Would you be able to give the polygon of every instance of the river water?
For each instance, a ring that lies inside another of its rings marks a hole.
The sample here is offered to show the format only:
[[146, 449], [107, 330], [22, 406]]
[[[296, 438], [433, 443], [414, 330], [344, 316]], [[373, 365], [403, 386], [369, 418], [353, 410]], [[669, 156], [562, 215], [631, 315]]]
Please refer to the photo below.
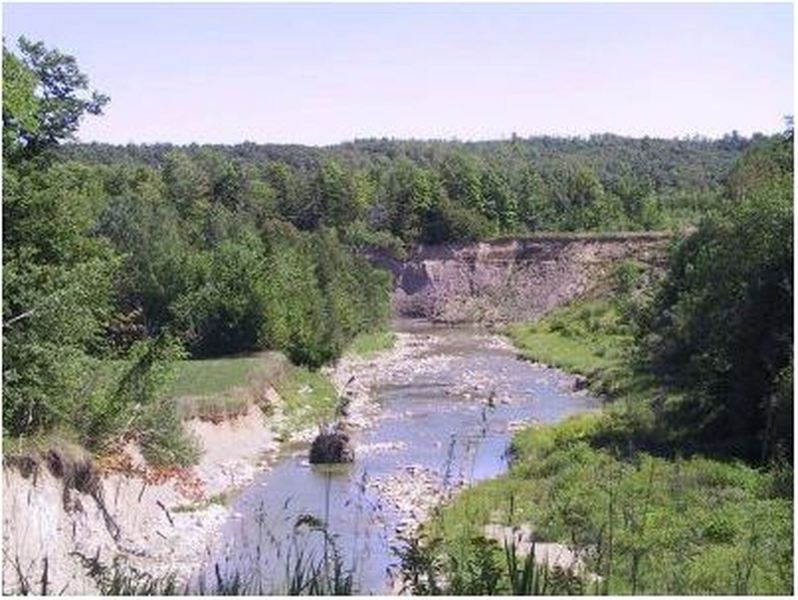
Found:
[[325, 546], [323, 533], [312, 527], [314, 518], [325, 522], [346, 567], [355, 569], [355, 590], [361, 594], [391, 594], [390, 570], [397, 560], [392, 548], [399, 544], [399, 536], [427, 513], [435, 499], [461, 486], [500, 475], [508, 467], [506, 451], [514, 430], [528, 422], [551, 423], [572, 414], [599, 406], [596, 399], [573, 389], [573, 378], [555, 370], [517, 359], [514, 350], [500, 337], [472, 328], [443, 328], [413, 321], [398, 324], [402, 341], [409, 350], [389, 368], [381, 369], [379, 361], [363, 365], [374, 384], [373, 395], [379, 410], [369, 426], [353, 433], [356, 458], [353, 465], [330, 467], [308, 465], [306, 444], [285, 448], [272, 469], [262, 474], [235, 499], [232, 518], [224, 525], [219, 545], [212, 551], [203, 575], [212, 588], [217, 571], [228, 581], [233, 573], [243, 574], [245, 587], [265, 593], [278, 593], [284, 590], [286, 562], [296, 560], [300, 552], [320, 558]]

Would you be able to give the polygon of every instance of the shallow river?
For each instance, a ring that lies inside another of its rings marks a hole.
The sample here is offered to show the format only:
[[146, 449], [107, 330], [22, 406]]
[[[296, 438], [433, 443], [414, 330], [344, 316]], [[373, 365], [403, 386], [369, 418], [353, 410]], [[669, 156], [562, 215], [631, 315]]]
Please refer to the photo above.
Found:
[[517, 359], [512, 348], [501, 338], [475, 329], [435, 327], [406, 321], [400, 325], [412, 349], [394, 369], [377, 373], [374, 395], [380, 409], [370, 426], [354, 433], [355, 464], [330, 468], [309, 466], [306, 447], [298, 446], [285, 450], [272, 468], [257, 478], [234, 501], [233, 516], [224, 527], [220, 543], [211, 556], [205, 577], [213, 583], [216, 569], [228, 579], [231, 572], [245, 573], [248, 588], [261, 579], [264, 593], [280, 592], [287, 560], [301, 549], [321, 557], [323, 534], [296, 523], [305, 514], [325, 521], [348, 567], [356, 568], [356, 589], [361, 594], [390, 593], [390, 567], [398, 561], [391, 548], [398, 544], [398, 532], [410, 527], [431, 497], [436, 493], [501, 474], [507, 467], [506, 451], [514, 429], [527, 422], [552, 422], [596, 406], [599, 401], [573, 389], [573, 378], [553, 370]]

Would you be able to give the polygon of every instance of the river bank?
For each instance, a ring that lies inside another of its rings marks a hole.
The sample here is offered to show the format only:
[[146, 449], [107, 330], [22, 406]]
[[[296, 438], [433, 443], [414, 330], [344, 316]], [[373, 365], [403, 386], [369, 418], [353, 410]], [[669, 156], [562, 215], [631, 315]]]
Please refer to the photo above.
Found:
[[510, 332], [522, 356], [532, 360], [545, 360], [582, 375], [581, 386], [610, 396], [612, 400], [600, 411], [574, 416], [559, 423], [522, 429], [512, 437], [513, 461], [506, 475], [471, 486], [425, 527], [426, 538], [439, 540], [432, 552], [442, 563], [440, 579], [480, 589], [481, 583], [463, 569], [463, 561], [474, 554], [473, 538], [486, 535], [502, 542], [506, 531], [517, 532], [528, 549], [534, 541], [539, 551], [554, 544], [565, 544], [574, 571], [593, 574], [568, 584], [589, 593], [630, 594], [787, 594], [792, 591], [793, 553], [792, 466], [783, 464], [757, 466], [688, 451], [682, 447], [662, 443], [663, 437], [657, 415], [672, 399], [651, 374], [635, 369], [629, 358], [633, 342], [621, 319], [618, 304], [606, 298], [593, 298], [559, 310], [534, 323], [513, 327]]
[[[585, 392], [573, 392], [577, 379], [545, 367], [517, 361], [513, 349], [502, 337], [480, 330], [433, 328], [417, 323], [396, 334], [393, 346], [366, 357], [349, 354], [322, 370], [346, 405], [344, 420], [352, 436], [356, 465], [330, 480], [328, 475], [307, 465], [307, 447], [319, 428], [310, 418], [288, 433], [279, 395], [269, 383], [259, 382], [276, 413], [267, 416], [254, 404], [241, 414], [220, 420], [191, 419], [186, 423], [203, 448], [199, 463], [192, 469], [161, 472], [148, 468], [134, 446], [129, 444], [111, 460], [101, 461], [90, 474], [91, 486], [60, 471], [46, 455], [28, 469], [13, 461], [4, 462], [4, 590], [8, 593], [46, 589], [51, 593], [98, 593], [98, 578], [86, 575], [89, 568], [145, 573], [150, 580], [173, 576], [178, 587], [190, 579], [198, 566], [240, 549], [238, 529], [246, 527], [265, 492], [274, 510], [291, 495], [299, 513], [324, 515], [318, 501], [331, 487], [341, 486], [341, 513], [354, 514], [342, 504], [358, 499], [367, 505], [360, 533], [349, 524], [341, 536], [346, 540], [361, 534], [379, 537], [372, 545], [380, 559], [364, 570], [365, 586], [385, 591], [380, 578], [394, 560], [389, 547], [403, 536], [413, 535], [438, 507], [471, 482], [495, 476], [507, 467], [503, 452], [512, 432], [532, 422], [556, 420], [585, 403]], [[232, 563], [238, 570], [252, 568], [250, 557]], [[329, 524], [334, 529], [342, 524], [333, 517]], [[306, 495], [309, 504], [299, 506]], [[303, 422], [301, 413], [292, 420]]]
[[219, 423], [191, 420], [185, 424], [203, 448], [199, 463], [191, 469], [158, 470], [148, 466], [132, 443], [113, 455], [95, 462], [84, 456], [70, 456], [62, 449], [20, 459], [3, 460], [3, 569], [4, 593], [94, 594], [101, 591], [103, 569], [142, 572], [156, 579], [167, 575], [181, 582], [195, 569], [230, 513], [227, 499], [269, 465], [279, 446], [274, 431], [259, 408], [251, 405], [245, 414]]
[[[279, 582], [285, 577], [288, 557], [300, 552], [307, 558], [322, 556], [324, 539], [332, 539], [344, 563], [356, 575], [355, 589], [360, 593], [389, 593], [396, 591], [386, 573], [396, 569], [397, 556], [394, 550], [405, 537], [412, 536], [442, 503], [472, 483], [494, 477], [507, 469], [506, 447], [514, 431], [533, 422], [556, 422], [569, 415], [596, 407], [598, 402], [584, 391], [575, 391], [577, 378], [517, 358], [514, 349], [500, 336], [475, 328], [433, 326], [418, 322], [402, 322], [393, 349], [367, 358], [347, 356], [326, 372], [343, 398], [348, 398], [345, 420], [354, 453], [354, 464], [331, 467], [307, 464], [307, 444], [285, 448], [277, 462], [243, 491], [233, 504], [236, 517], [227, 522], [203, 570], [206, 585], [219, 575], [225, 581], [239, 581], [241, 574], [252, 575], [248, 588], [262, 593], [286, 593]], [[312, 523], [321, 523], [325, 535]]]
[[[148, 579], [173, 578], [178, 588], [186, 581], [207, 556], [223, 524], [233, 517], [232, 498], [258, 475], [268, 470], [284, 447], [309, 442], [317, 432], [317, 424], [309, 420], [304, 427], [297, 426], [306, 411], [287, 404], [272, 384], [261, 377], [254, 383], [259, 389], [238, 389], [236, 402], [242, 406], [235, 413], [209, 418], [188, 418], [184, 425], [200, 446], [200, 460], [191, 469], [174, 468], [160, 469], [149, 467], [135, 444], [128, 443], [96, 461], [68, 443], [55, 439], [45, 451], [17, 453], [8, 448], [3, 463], [3, 592], [9, 594], [33, 592], [44, 593], [93, 594], [100, 592], [104, 576], [113, 572], [146, 573]], [[353, 390], [344, 386], [350, 364], [359, 364], [354, 357], [341, 359], [341, 370], [330, 366], [323, 371], [334, 378], [340, 392], [356, 393], [349, 420], [354, 427], [367, 427], [375, 416], [374, 406], [369, 403], [364, 377]], [[395, 348], [380, 352], [379, 364], [393, 364], [407, 351], [401, 341]], [[270, 410], [268, 415], [246, 396], [259, 397]], [[295, 392], [299, 399], [310, 393], [304, 384]], [[330, 398], [331, 410], [337, 400]]]

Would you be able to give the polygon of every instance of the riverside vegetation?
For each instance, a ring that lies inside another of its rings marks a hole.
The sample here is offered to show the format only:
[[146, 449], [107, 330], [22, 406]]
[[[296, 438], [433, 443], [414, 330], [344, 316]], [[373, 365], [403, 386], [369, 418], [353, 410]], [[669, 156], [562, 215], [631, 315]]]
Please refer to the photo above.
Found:
[[428, 543], [411, 564], [429, 566], [427, 578], [453, 593], [486, 593], [492, 589], [513, 590], [506, 577], [484, 578], [502, 563], [499, 546], [485, 550], [484, 531], [489, 523], [530, 530], [534, 540], [565, 543], [597, 578], [561, 590], [597, 593], [742, 594], [790, 594], [793, 588], [793, 367], [792, 363], [793, 215], [792, 131], [782, 140], [762, 146], [744, 157], [729, 177], [728, 203], [702, 220], [696, 232], [674, 244], [666, 271], [658, 275], [633, 262], [619, 265], [614, 285], [550, 314], [535, 323], [511, 326], [507, 332], [524, 357], [583, 375], [592, 390], [612, 400], [601, 412], [580, 415], [552, 427], [533, 427], [517, 434], [512, 445], [512, 464], [508, 475], [468, 489], [427, 526]]
[[[136, 439], [152, 463], [189, 465], [197, 453], [181, 422], [187, 416], [223, 417], [241, 410], [233, 390], [251, 377], [268, 377], [297, 414], [325, 417], [333, 408], [334, 391], [317, 369], [351, 346], [365, 355], [391, 343], [391, 334], [380, 333], [389, 315], [389, 277], [357, 255], [364, 246], [379, 246], [399, 256], [414, 243], [458, 242], [540, 230], [571, 231], [651, 230], [695, 225], [698, 229], [676, 241], [664, 273], [650, 272], [635, 264], [620, 265], [614, 285], [531, 324], [514, 325], [507, 331], [524, 356], [584, 375], [590, 388], [611, 400], [603, 411], [516, 434], [509, 474], [466, 490], [397, 551], [404, 581], [415, 593], [790, 593], [792, 589], [792, 366], [793, 128], [782, 136], [704, 140], [637, 140], [605, 135], [584, 139], [538, 138], [476, 143], [367, 140], [318, 149], [295, 146], [114, 146], [68, 143], [84, 115], [99, 115], [109, 99], [91, 89], [73, 58], [22, 38], [17, 52], [3, 49], [3, 352], [3, 432], [6, 451], [69, 440], [100, 456], [123, 440]], [[528, 529], [536, 540], [567, 543], [595, 577], [542, 567], [510, 543], [503, 548], [484, 537], [489, 523]], [[352, 592], [351, 572], [300, 558], [288, 578], [290, 592]], [[161, 583], [109, 572], [106, 593], [177, 591]], [[235, 582], [217, 582], [224, 591], [241, 591]]]

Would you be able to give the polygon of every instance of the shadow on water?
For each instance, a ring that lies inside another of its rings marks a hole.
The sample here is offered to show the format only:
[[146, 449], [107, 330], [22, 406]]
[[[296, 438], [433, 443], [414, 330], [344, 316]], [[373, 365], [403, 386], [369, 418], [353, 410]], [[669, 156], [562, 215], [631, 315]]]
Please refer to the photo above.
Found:
[[232, 516], [224, 526], [219, 544], [212, 550], [197, 582], [229, 581], [233, 574], [248, 573], [247, 588], [256, 593], [288, 593], [287, 567], [300, 559], [327, 569], [344, 568], [355, 575], [350, 583], [358, 594], [391, 593], [389, 572], [396, 559], [391, 549], [398, 541], [397, 532], [416, 508], [402, 501], [401, 495], [386, 493], [385, 482], [403, 473], [412, 482], [418, 473], [434, 473], [443, 489], [452, 488], [499, 475], [507, 469], [506, 451], [514, 429], [526, 422], [552, 422], [598, 405], [598, 400], [572, 390], [572, 380], [559, 372], [516, 359], [513, 350], [498, 338], [475, 329], [429, 327], [410, 322], [401, 329], [427, 342], [417, 355], [410, 355], [410, 376], [401, 378], [387, 372], [374, 392], [382, 413], [370, 429], [354, 433], [356, 459], [353, 465], [312, 466], [307, 463], [307, 446], [286, 449], [272, 470], [262, 474], [235, 500]]

